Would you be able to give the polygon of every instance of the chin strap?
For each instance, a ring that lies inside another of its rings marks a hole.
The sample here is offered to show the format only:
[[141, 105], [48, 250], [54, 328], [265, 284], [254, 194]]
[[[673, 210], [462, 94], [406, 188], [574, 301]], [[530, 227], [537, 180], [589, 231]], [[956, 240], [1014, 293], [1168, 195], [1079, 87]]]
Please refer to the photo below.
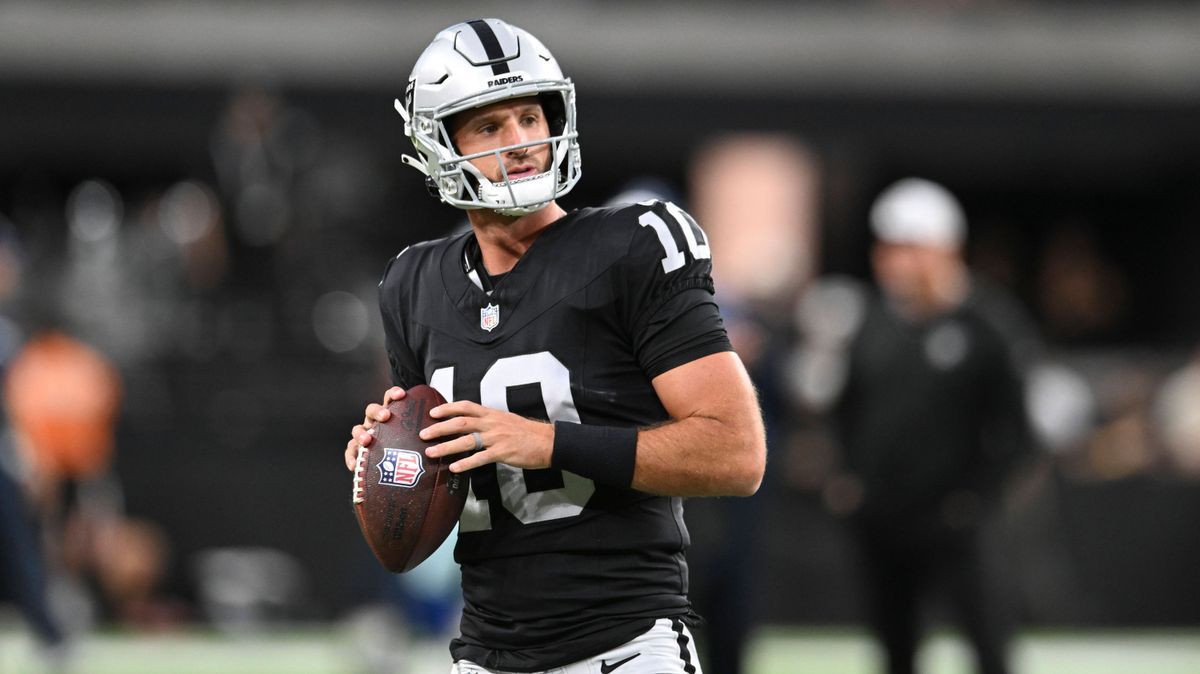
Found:
[[404, 120], [406, 126], [405, 131], [407, 136], [410, 132], [409, 127], [411, 123], [411, 118], [402, 102], [398, 98], [394, 100], [394, 107], [396, 110]]
[[416, 169], [428, 178], [429, 174], [427, 167], [415, 157], [405, 154], [401, 154], [401, 162]]

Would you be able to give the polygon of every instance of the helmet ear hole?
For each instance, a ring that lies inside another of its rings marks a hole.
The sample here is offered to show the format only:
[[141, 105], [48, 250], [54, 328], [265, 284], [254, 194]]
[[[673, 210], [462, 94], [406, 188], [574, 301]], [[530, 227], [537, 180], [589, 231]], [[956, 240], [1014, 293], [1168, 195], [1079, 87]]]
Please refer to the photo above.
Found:
[[557, 136], [562, 134], [566, 126], [566, 111], [561, 94], [549, 93], [543, 93], [538, 95], [538, 100], [546, 118], [551, 136]]
[[478, 194], [480, 190], [480, 183], [476, 176], [470, 171], [464, 171], [462, 175], [463, 180], [470, 191], [476, 194]]

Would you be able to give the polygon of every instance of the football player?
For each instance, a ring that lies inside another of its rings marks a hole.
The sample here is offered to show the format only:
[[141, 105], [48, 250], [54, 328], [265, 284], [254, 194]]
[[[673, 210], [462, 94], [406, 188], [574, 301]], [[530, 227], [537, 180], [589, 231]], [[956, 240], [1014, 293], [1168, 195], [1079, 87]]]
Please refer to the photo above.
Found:
[[462, 567], [464, 604], [460, 636], [452, 641], [453, 672], [679, 673], [700, 671], [688, 625], [695, 617], [688, 602], [687, 545], [681, 496], [752, 495], [762, 481], [766, 451], [761, 414], [744, 366], [732, 349], [714, 303], [708, 240], [693, 218], [672, 203], [657, 201], [567, 212], [555, 202], [579, 180], [581, 164], [573, 84], [544, 45], [530, 33], [495, 18], [460, 23], [440, 32], [419, 58], [397, 109], [418, 156], [403, 159], [422, 173], [442, 201], [467, 211], [470, 232], [408, 247], [389, 263], [380, 286], [380, 300], [393, 383], [381, 404], [369, 404], [346, 447], [346, 463], [351, 468], [373, 425], [390, 417], [385, 405], [415, 384], [428, 383], [452, 401], [431, 411], [440, 421], [424, 431], [425, 439], [446, 438], [426, 452], [431, 458], [463, 454], [450, 469], [468, 475], [470, 487], [454, 556]]

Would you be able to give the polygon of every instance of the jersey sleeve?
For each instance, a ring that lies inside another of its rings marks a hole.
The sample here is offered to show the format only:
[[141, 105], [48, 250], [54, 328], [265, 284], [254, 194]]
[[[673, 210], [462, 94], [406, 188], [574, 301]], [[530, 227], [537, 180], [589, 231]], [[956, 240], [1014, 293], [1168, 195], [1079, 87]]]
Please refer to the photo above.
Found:
[[652, 201], [630, 206], [639, 226], [631, 238], [630, 249], [623, 259], [619, 271], [624, 283], [624, 317], [639, 364], [651, 379], [675, 367], [714, 353], [732, 350], [714, 296], [714, 286], [711, 274], [711, 256], [706, 235], [691, 216], [670, 202]]
[[405, 289], [410, 286], [404, 280], [404, 264], [400, 261], [407, 249], [389, 261], [379, 286], [379, 300], [391, 380], [393, 384], [406, 389], [425, 382], [422, 369], [406, 338], [404, 315], [409, 304]]

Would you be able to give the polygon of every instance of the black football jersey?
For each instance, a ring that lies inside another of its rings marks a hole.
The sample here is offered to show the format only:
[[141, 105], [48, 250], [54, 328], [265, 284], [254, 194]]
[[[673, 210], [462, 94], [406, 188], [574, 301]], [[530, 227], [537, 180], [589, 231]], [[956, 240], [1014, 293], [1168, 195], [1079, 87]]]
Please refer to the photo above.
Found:
[[[731, 349], [714, 302], [710, 255], [704, 233], [688, 215], [673, 204], [658, 201], [605, 209], [585, 209], [569, 213], [543, 231], [510, 272], [492, 285], [478, 263], [478, 245], [472, 232], [407, 248], [388, 266], [379, 293], [394, 383], [406, 387], [427, 382], [450, 400], [469, 400], [532, 418], [609, 426], [646, 427], [669, 419], [650, 382], [656, 375], [703, 356]], [[462, 568], [465, 605], [460, 636], [451, 643], [452, 656], [510, 672], [542, 670], [587, 658], [636, 637], [658, 618], [688, 614], [686, 548], [689, 543], [680, 498], [654, 496], [625, 487], [602, 484], [558, 469], [526, 470], [496, 463], [472, 471], [455, 554]]]

